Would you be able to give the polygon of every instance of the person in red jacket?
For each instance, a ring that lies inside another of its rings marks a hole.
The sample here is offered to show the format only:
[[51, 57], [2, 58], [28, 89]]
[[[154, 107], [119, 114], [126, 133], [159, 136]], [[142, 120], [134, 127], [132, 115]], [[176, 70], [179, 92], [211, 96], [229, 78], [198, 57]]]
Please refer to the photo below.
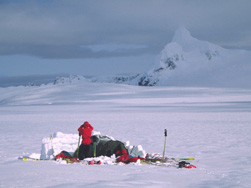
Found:
[[82, 138], [82, 142], [79, 148], [78, 157], [81, 160], [85, 159], [83, 158], [93, 157], [93, 156], [90, 151], [91, 146], [92, 148], [91, 138], [90, 140], [91, 136], [91, 133], [93, 129], [93, 128], [90, 123], [86, 121], [85, 123], [78, 128], [79, 133], [79, 137], [81, 134]]

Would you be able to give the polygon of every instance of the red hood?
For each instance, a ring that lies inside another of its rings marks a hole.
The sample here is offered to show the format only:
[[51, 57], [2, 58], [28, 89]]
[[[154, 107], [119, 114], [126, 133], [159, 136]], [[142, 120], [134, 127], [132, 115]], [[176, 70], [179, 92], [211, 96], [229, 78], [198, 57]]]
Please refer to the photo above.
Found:
[[86, 128], [90, 126], [89, 122], [86, 121], [83, 125], [85, 129]]

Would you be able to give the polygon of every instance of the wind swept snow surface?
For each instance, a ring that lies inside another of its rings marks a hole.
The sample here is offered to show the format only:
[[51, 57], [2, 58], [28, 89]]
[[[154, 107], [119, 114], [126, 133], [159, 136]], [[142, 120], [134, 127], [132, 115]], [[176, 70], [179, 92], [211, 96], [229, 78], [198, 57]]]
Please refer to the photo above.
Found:
[[[78, 82], [63, 84], [53, 84], [30, 87], [14, 87], [0, 88], [0, 154], [1, 158], [0, 165], [1, 174], [0, 179], [0, 187], [146, 187], [194, 187], [251, 187], [251, 170], [250, 166], [251, 152], [251, 125], [251, 90], [243, 89], [238, 89], [175, 87], [143, 87], [124, 85], [93, 83], [88, 83], [85, 79]], [[79, 164], [64, 164], [53, 161], [26, 161], [18, 160], [19, 156], [41, 153], [42, 138], [49, 138], [51, 134], [59, 132], [76, 135], [78, 127], [85, 121], [89, 121], [93, 126], [95, 131], [100, 132], [105, 135], [110, 135], [119, 140], [125, 142], [129, 140], [131, 145], [141, 145], [147, 153], [162, 153], [164, 145], [164, 129], [167, 129], [166, 157], [193, 157], [197, 160], [193, 162], [197, 167], [196, 169], [179, 169], [172, 167], [163, 167], [133, 164], [125, 165], [95, 165], [91, 166]]]

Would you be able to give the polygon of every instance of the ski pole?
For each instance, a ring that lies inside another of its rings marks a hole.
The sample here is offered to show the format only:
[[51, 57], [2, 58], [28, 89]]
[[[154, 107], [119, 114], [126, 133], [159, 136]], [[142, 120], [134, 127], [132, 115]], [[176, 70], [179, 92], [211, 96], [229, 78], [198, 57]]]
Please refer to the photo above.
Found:
[[164, 162], [165, 154], [166, 140], [167, 134], [167, 130], [165, 128], [164, 133], [165, 137], [164, 146], [163, 155], [162, 162]]
[[96, 157], [96, 142], [94, 142], [93, 145], [94, 149], [93, 147], [94, 151], [94, 157]]
[[77, 155], [77, 159], [78, 157], [79, 152], [79, 148], [80, 140], [81, 136], [79, 135], [78, 145], [77, 150], [77, 154], [76, 152]]
[[52, 153], [52, 154], [54, 158], [54, 152], [52, 140], [52, 134], [50, 134], [51, 145]]
[[92, 138], [93, 146], [93, 156], [96, 157], [97, 155], [97, 147], [98, 137], [97, 136], [93, 136]]

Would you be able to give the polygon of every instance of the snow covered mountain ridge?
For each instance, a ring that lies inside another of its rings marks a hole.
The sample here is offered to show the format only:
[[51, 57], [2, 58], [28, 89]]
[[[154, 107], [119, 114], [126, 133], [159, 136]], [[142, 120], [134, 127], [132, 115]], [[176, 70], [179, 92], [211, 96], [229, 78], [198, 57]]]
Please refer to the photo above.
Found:
[[251, 60], [251, 52], [238, 50], [228, 50], [206, 41], [202, 41], [192, 37], [190, 33], [186, 28], [182, 27], [177, 29], [171, 42], [167, 44], [157, 57], [155, 62], [151, 68], [146, 72], [141, 74], [130, 76], [119, 76], [107, 78], [96, 78], [96, 81], [123, 83], [132, 85], [149, 86], [161, 85], [162, 86], [203, 86], [230, 87], [251, 87], [251, 85], [247, 80], [251, 79], [250, 73], [251, 69], [250, 58]]
[[176, 80], [183, 76], [192, 77], [191, 73], [195, 71], [199, 71], [209, 65], [211, 65], [207, 63], [216, 62], [220, 58], [226, 53], [224, 49], [220, 47], [205, 41], [201, 41], [191, 36], [190, 32], [182, 27], [176, 31], [174, 36], [171, 42], [166, 45], [159, 55], [153, 67], [145, 74], [140, 76], [139, 81], [139, 85], [149, 86], [160, 85], [168, 85], [172, 83], [169, 80], [176, 76]]
[[156, 60], [147, 72], [141, 73], [134, 75], [129, 75], [102, 77], [64, 76], [54, 76], [54, 82], [51, 75], [48, 79], [44, 76], [43, 78], [39, 77], [8, 79], [1, 78], [0, 83], [0, 87], [4, 87], [21, 85], [32, 86], [41, 85], [44, 80], [44, 84], [51, 83], [55, 85], [62, 84], [75, 84], [79, 82], [93, 82], [116, 83], [143, 86], [166, 86], [217, 87], [226, 87], [251, 88], [251, 63], [251, 52], [242, 50], [233, 50], [225, 49], [219, 46], [206, 41], [202, 41], [194, 38], [186, 28], [180, 26], [176, 31], [171, 42], [166, 45], [156, 58]]

